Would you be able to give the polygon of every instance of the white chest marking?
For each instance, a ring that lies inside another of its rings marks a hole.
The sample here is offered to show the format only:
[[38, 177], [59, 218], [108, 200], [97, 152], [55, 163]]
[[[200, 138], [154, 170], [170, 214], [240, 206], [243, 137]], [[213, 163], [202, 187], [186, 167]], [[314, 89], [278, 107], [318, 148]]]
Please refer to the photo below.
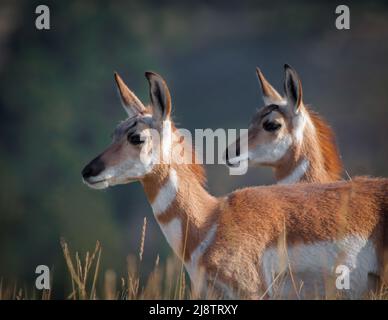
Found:
[[290, 184], [299, 182], [303, 176], [306, 172], [309, 167], [309, 162], [307, 159], [303, 159], [300, 163], [291, 173], [291, 174], [282, 179], [277, 182], [277, 184]]
[[[313, 244], [288, 246], [287, 253], [280, 252], [274, 247], [267, 249], [264, 253], [262, 259], [262, 263], [264, 279], [270, 295], [274, 293], [279, 294], [273, 287], [276, 287], [276, 280], [274, 284], [275, 275], [287, 271], [290, 264], [292, 274], [297, 287], [300, 288], [301, 283], [303, 283], [301, 295], [315, 294], [324, 297], [325, 291], [325, 287], [333, 276], [333, 283], [329, 283], [329, 285], [335, 286], [335, 270], [338, 265], [345, 265], [350, 271], [349, 275], [350, 279], [350, 290], [344, 293], [349, 295], [352, 298], [361, 298], [362, 294], [368, 290], [368, 273], [376, 273], [378, 270], [378, 265], [375, 247], [372, 241], [360, 236], [350, 236], [338, 241], [321, 241]], [[295, 294], [295, 288], [289, 276], [285, 283], [282, 284], [280, 293], [282, 297], [287, 298]]]
[[182, 224], [180, 219], [178, 218], [173, 218], [169, 223], [165, 224], [160, 224], [161, 229], [169, 244], [174, 251], [177, 256], [180, 256], [181, 251], [182, 239]]
[[155, 199], [151, 204], [153, 211], [156, 216], [166, 211], [170, 206], [176, 197], [178, 190], [178, 177], [176, 172], [174, 169], [170, 169], [169, 177], [167, 181], [159, 191]]

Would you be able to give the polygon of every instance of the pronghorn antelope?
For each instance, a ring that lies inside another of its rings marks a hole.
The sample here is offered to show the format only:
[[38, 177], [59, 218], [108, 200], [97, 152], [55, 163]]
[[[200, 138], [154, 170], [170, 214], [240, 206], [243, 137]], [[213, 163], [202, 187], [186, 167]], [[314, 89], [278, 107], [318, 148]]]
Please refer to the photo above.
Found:
[[[167, 85], [158, 74], [146, 72], [150, 87], [151, 105], [146, 107], [128, 88], [121, 78], [114, 74], [123, 105], [129, 117], [115, 128], [112, 144], [84, 168], [82, 174], [84, 182], [92, 188], [101, 189], [138, 180], [142, 184], [155, 216], [169, 244], [183, 262], [192, 282], [195, 291], [203, 294], [213, 289], [223, 297], [252, 299], [274, 297], [273, 281], [284, 275], [283, 287], [281, 297], [292, 297], [325, 296], [325, 283], [334, 286], [335, 281], [324, 281], [335, 275], [335, 267], [341, 263], [350, 269], [350, 290], [346, 291], [347, 297], [358, 298], [368, 291], [368, 273], [379, 273], [382, 236], [382, 222], [387, 210], [388, 181], [384, 179], [370, 179], [364, 178], [328, 184], [304, 184], [255, 187], [242, 189], [220, 198], [212, 197], [205, 188], [205, 176], [202, 166], [195, 164], [195, 152], [180, 136], [171, 119], [171, 98]], [[160, 150], [162, 156], [160, 161], [153, 160], [154, 150]], [[175, 156], [183, 154], [187, 162], [176, 163]], [[154, 138], [153, 131], [158, 131], [160, 138]]]
[[255, 166], [259, 165], [266, 166], [271, 166], [274, 170], [277, 183], [282, 184], [301, 182], [331, 182], [341, 179], [342, 164], [335, 141], [334, 133], [324, 119], [304, 105], [302, 97], [302, 85], [297, 73], [289, 66], [285, 64], [285, 96], [283, 97], [277, 92], [265, 78], [262, 72], [257, 67], [257, 74], [262, 90], [265, 106], [259, 109], [250, 122], [247, 139], [248, 143], [248, 151], [240, 155], [240, 139], [228, 147], [225, 154], [228, 165], [233, 166], [239, 161], [244, 161], [248, 160], [250, 165]]

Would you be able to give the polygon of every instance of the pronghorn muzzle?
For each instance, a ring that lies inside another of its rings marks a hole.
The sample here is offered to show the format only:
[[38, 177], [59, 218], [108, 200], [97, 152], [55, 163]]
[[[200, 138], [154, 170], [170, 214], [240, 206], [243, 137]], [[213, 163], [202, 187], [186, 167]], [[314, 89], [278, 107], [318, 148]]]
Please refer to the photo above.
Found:
[[99, 156], [94, 159], [88, 164], [86, 165], [82, 171], [82, 176], [85, 181], [86, 181], [90, 178], [97, 176], [105, 169], [105, 165], [100, 156]]

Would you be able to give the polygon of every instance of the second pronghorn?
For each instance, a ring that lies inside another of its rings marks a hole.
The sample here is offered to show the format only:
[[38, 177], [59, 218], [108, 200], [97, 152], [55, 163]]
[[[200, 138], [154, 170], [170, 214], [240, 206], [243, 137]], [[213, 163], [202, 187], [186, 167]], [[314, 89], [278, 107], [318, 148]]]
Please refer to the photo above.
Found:
[[278, 184], [286, 184], [300, 182], [331, 182], [341, 179], [342, 163], [335, 140], [334, 132], [323, 118], [311, 110], [303, 103], [302, 84], [296, 72], [289, 66], [285, 64], [285, 96], [283, 97], [277, 92], [265, 78], [262, 72], [257, 67], [257, 73], [262, 90], [265, 106], [259, 109], [250, 122], [247, 139], [248, 149], [244, 154], [240, 154], [240, 139], [230, 145], [225, 152], [227, 165], [234, 166], [239, 161], [248, 161], [250, 166], [271, 166], [274, 170], [276, 179]]
[[[119, 76], [115, 75], [122, 102], [129, 117], [116, 128], [111, 145], [84, 168], [82, 174], [84, 182], [92, 188], [101, 189], [140, 180], [157, 221], [174, 252], [181, 258], [197, 292], [202, 291], [206, 292], [213, 288], [223, 296], [239, 298], [275, 297], [273, 282], [281, 275], [285, 275], [280, 297], [325, 297], [327, 286], [336, 290], [334, 278], [336, 266], [343, 265], [349, 269], [350, 288], [344, 292], [347, 297], [359, 298], [368, 292], [368, 274], [377, 274], [381, 268], [382, 234], [383, 222], [388, 210], [388, 181], [384, 179], [358, 179], [328, 184], [304, 184], [246, 188], [220, 198], [212, 197], [205, 188], [205, 176], [202, 166], [194, 163], [195, 154], [191, 147], [181, 137], [171, 118], [171, 98], [167, 85], [159, 75], [147, 71], [146, 75], [150, 86], [151, 106], [145, 106], [128, 88]], [[162, 161], [155, 161], [154, 150], [160, 150]], [[186, 162], [176, 162], [177, 154], [184, 157]], [[154, 135], [155, 131], [160, 135], [157, 139]]]

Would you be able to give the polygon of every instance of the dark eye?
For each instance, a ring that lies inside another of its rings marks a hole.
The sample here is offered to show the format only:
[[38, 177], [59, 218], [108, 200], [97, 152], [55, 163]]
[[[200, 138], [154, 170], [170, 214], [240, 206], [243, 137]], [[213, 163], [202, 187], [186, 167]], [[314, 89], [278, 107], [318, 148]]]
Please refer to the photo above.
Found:
[[266, 120], [263, 124], [263, 127], [266, 131], [273, 132], [277, 130], [281, 127], [281, 124], [279, 122]]
[[144, 140], [142, 140], [139, 134], [136, 134], [132, 135], [128, 135], [128, 140], [131, 144], [136, 145], [138, 145], [144, 143]]

